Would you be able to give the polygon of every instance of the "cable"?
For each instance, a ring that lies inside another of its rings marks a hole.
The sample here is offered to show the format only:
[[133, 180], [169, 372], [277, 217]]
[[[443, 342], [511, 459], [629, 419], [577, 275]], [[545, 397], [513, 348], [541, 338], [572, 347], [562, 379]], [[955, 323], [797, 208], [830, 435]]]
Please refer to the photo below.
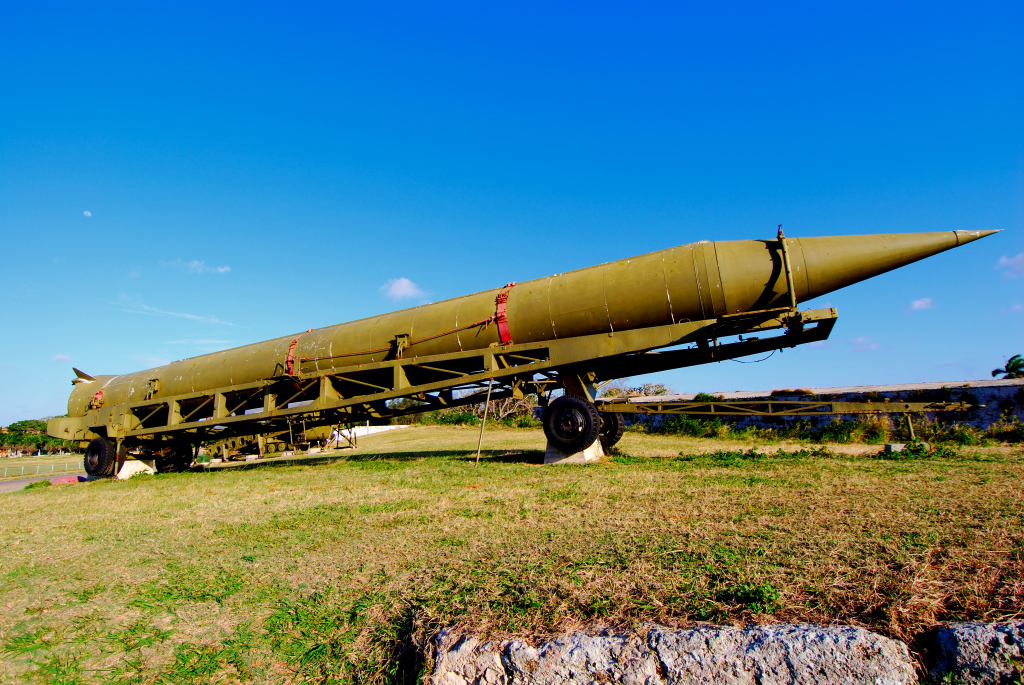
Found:
[[731, 359], [731, 361], [748, 364], [751, 363], [759, 363], [764, 361], [771, 357], [778, 350], [774, 350], [763, 358], [758, 360], [748, 361], [744, 361], [737, 359]]

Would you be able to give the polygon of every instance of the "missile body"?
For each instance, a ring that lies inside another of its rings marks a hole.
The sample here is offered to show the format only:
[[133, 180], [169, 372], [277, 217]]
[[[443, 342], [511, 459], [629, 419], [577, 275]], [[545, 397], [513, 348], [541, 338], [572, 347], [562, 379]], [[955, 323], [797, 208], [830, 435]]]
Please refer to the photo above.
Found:
[[[792, 304], [781, 240], [699, 242], [448, 300], [174, 362], [154, 369], [121, 375], [78, 378], [68, 402], [68, 417], [83, 417], [89, 409], [232, 386], [262, 380], [379, 362], [399, 356], [420, 357], [505, 345], [617, 332], [787, 306]], [[950, 231], [946, 232], [800, 238], [785, 240], [795, 301], [804, 301], [980, 238], [996, 231]]]

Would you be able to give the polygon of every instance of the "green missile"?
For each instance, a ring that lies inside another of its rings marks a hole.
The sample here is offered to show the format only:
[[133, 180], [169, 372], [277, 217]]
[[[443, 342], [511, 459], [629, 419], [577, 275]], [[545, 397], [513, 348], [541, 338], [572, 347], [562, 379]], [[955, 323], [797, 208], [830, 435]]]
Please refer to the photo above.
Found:
[[[785, 239], [780, 232], [776, 240], [703, 241], [452, 299], [178, 361], [158, 368], [122, 375], [93, 377], [78, 371], [68, 405], [68, 417], [84, 417], [92, 410], [281, 378], [320, 373], [401, 358], [419, 358], [487, 348], [641, 329], [797, 304], [997, 232], [993, 231], [956, 231]], [[57, 422], [47, 431], [56, 437], [64, 437]]]

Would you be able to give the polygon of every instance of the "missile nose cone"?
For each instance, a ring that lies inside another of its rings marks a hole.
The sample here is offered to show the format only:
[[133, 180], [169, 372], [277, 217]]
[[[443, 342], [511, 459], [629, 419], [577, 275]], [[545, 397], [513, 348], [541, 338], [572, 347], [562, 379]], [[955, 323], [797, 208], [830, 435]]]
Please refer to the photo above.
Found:
[[[793, 286], [798, 301], [803, 302], [998, 232], [994, 230], [954, 231], [938, 232], [814, 237], [787, 239]], [[779, 241], [728, 241], [715, 243], [727, 312], [734, 313], [753, 309], [786, 306], [790, 301]]]
[[892, 270], [987, 236], [998, 231], [949, 231], [943, 232], [893, 234], [813, 238], [799, 239], [807, 270], [807, 299], [811, 298]]
[[998, 230], [966, 231], [956, 230], [954, 233], [957, 239], [957, 246], [965, 244], [1002, 231]]

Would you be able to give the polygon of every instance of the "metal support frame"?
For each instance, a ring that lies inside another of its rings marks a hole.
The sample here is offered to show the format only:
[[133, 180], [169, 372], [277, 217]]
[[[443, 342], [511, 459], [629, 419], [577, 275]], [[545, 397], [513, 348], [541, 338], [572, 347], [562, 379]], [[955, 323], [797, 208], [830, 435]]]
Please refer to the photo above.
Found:
[[747, 400], [702, 402], [686, 401], [650, 401], [645, 398], [603, 398], [596, 403], [599, 412], [654, 415], [661, 414], [711, 417], [722, 416], [747, 417], [808, 417], [849, 414], [906, 414], [909, 423], [911, 413], [968, 412], [975, 406], [963, 401], [919, 403], [891, 401], [854, 403], [850, 402], [776, 400]]

